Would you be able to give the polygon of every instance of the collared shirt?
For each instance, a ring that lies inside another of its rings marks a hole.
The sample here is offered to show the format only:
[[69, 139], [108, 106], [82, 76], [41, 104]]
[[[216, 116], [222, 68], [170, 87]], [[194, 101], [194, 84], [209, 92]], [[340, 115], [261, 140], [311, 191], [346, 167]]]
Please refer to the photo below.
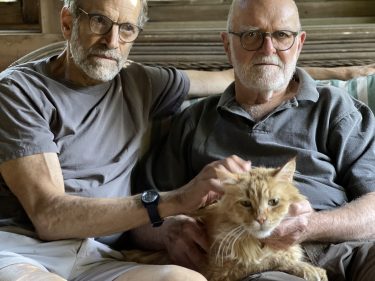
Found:
[[299, 84], [297, 95], [289, 100], [284, 102], [260, 120], [256, 121], [236, 102], [233, 83], [222, 95], [207, 98], [189, 107], [174, 119], [169, 135], [163, 145], [155, 150], [146, 162], [146, 172], [147, 184], [163, 190], [174, 189], [186, 183], [196, 175], [204, 166], [212, 161], [224, 158], [234, 154], [251, 161], [253, 166], [277, 167], [284, 164], [293, 157], [297, 157], [297, 168], [294, 179], [301, 192], [308, 197], [313, 207], [318, 210], [335, 208], [368, 192], [375, 191], [375, 121], [373, 113], [367, 106], [351, 97], [344, 91], [338, 88], [326, 86], [320, 86], [303, 70], [297, 69]]

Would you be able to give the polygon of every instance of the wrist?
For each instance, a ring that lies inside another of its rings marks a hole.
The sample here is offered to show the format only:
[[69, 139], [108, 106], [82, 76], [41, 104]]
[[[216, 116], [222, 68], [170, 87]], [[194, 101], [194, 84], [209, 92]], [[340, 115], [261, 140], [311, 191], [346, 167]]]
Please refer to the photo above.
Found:
[[174, 216], [175, 215], [181, 214], [186, 212], [186, 210], [182, 207], [184, 206], [183, 201], [180, 194], [177, 189], [172, 191], [160, 193], [160, 202], [159, 206], [160, 206], [159, 210], [162, 217]]

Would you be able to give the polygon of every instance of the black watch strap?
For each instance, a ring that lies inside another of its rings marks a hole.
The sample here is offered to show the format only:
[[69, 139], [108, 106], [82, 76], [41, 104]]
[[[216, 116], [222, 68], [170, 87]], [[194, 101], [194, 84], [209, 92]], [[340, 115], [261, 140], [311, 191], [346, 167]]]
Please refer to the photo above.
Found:
[[148, 190], [144, 192], [143, 192], [141, 196], [141, 200], [148, 213], [150, 221], [153, 227], [157, 227], [163, 224], [163, 220], [160, 216], [158, 210], [158, 205], [160, 197], [160, 196], [156, 190]]
[[153, 227], [158, 227], [162, 225], [163, 221], [163, 219], [161, 218], [157, 209], [157, 205], [149, 205], [146, 207], [150, 220], [150, 221]]

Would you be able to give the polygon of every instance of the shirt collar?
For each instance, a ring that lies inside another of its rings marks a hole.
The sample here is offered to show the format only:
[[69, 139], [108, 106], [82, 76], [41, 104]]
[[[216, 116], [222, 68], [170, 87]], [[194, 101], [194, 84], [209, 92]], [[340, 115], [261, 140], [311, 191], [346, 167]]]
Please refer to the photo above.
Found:
[[[317, 102], [318, 98], [319, 98], [319, 94], [316, 88], [317, 82], [304, 70], [298, 67], [297, 66], [295, 75], [299, 81], [299, 86], [297, 94], [294, 99], [299, 102], [304, 101], [308, 101]], [[217, 110], [226, 109], [241, 115], [247, 116], [247, 113], [240, 106], [235, 99], [235, 83], [233, 82], [224, 92], [221, 96], [217, 106]]]

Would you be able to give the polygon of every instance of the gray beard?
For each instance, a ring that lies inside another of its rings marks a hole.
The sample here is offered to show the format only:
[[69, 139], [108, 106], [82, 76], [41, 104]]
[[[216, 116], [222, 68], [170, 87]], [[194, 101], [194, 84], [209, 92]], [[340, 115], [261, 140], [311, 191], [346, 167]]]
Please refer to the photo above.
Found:
[[[92, 79], [97, 81], [106, 82], [112, 80], [120, 71], [126, 61], [116, 50], [110, 50], [102, 48], [96, 47], [91, 47], [88, 51], [84, 50], [79, 41], [78, 30], [78, 24], [74, 24], [73, 27], [71, 39], [69, 45], [72, 58], [76, 65], [78, 65], [84, 73]], [[102, 61], [93, 59], [89, 61], [88, 56], [91, 54], [98, 54], [105, 55], [111, 57], [115, 59], [116, 63], [112, 63], [110, 62], [106, 63]]]
[[296, 69], [297, 59], [295, 59], [291, 64], [286, 65], [281, 62], [278, 57], [267, 58], [267, 57], [258, 58], [257, 61], [271, 61], [279, 65], [278, 67], [272, 66], [256, 67], [256, 69], [250, 65], [244, 64], [236, 59], [233, 55], [232, 58], [235, 73], [239, 80], [246, 88], [250, 89], [254, 89], [260, 92], [264, 92], [266, 95], [270, 95], [271, 92], [279, 91], [287, 87], [288, 84], [292, 78]]

